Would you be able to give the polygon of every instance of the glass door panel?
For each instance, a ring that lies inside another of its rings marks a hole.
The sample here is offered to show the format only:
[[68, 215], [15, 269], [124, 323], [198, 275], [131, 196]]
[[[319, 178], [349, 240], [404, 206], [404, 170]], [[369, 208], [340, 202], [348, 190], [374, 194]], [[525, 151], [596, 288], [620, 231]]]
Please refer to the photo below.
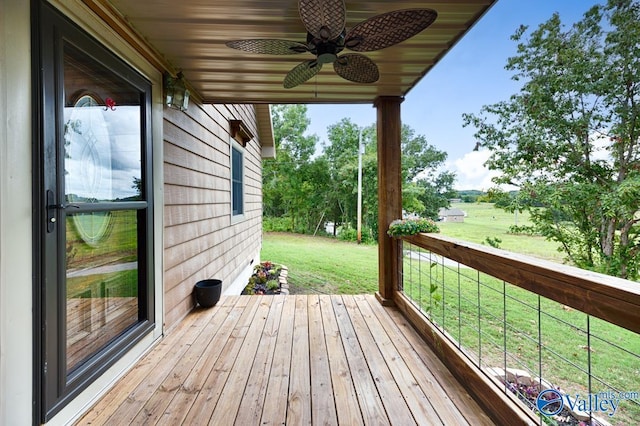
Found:
[[142, 155], [141, 144], [142, 138], [140, 92], [89, 56], [71, 45], [65, 45], [64, 68], [65, 105], [64, 112], [64, 156], [63, 160], [64, 180], [65, 243], [66, 315], [66, 374], [71, 374], [88, 359], [139, 322], [139, 278], [138, 259], [140, 230], [135, 207], [144, 207], [139, 202], [141, 198]]
[[[136, 212], [127, 210], [102, 213], [80, 213], [67, 215], [66, 270], [66, 357], [67, 371], [71, 372], [86, 359], [104, 347], [130, 327], [138, 323], [138, 228]], [[78, 224], [90, 228], [95, 222], [99, 223], [99, 232], [95, 232], [100, 238], [93, 238], [89, 245], [85, 239], [84, 233], [78, 231]]]

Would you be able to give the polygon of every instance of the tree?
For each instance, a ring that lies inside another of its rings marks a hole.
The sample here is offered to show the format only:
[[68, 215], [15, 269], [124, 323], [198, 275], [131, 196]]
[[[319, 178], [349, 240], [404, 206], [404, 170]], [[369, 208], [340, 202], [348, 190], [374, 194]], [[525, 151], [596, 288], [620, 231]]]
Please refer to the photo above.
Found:
[[487, 166], [503, 173], [495, 182], [516, 185], [529, 201], [528, 208], [537, 230], [549, 239], [557, 241], [574, 265], [627, 278], [637, 278], [640, 252], [640, 96], [640, 3], [636, 0], [609, 0], [606, 5], [595, 6], [586, 12], [581, 20], [567, 30], [556, 13], [532, 32], [523, 26], [511, 37], [518, 43], [517, 54], [508, 60], [506, 68], [514, 72], [513, 79], [522, 82], [521, 90], [506, 101], [483, 107], [479, 114], [464, 114], [465, 125], [474, 125], [480, 145], [492, 151]]
[[441, 170], [447, 158], [447, 153], [439, 150], [427, 142], [425, 135], [416, 135], [414, 129], [403, 124], [401, 134], [402, 160], [403, 188], [403, 209], [408, 212], [431, 218], [436, 220], [440, 208], [449, 206], [449, 199], [456, 195], [453, 186], [455, 179], [455, 173]]
[[[269, 217], [286, 218], [290, 221], [287, 229], [297, 232], [312, 232], [322, 219], [336, 223], [355, 227], [357, 211], [358, 144], [360, 137], [365, 148], [363, 156], [363, 228], [373, 239], [377, 239], [378, 202], [377, 195], [377, 146], [375, 124], [362, 129], [346, 117], [328, 128], [328, 143], [324, 146], [322, 155], [313, 158], [318, 137], [305, 135], [309, 122], [306, 105], [276, 105], [271, 109], [277, 155], [276, 160], [265, 160], [263, 170], [263, 194], [264, 216]], [[403, 169], [403, 206], [406, 211], [436, 218], [438, 208], [448, 205], [448, 199], [454, 195], [452, 188], [454, 177], [452, 173], [439, 171], [447, 156], [426, 142], [426, 138], [407, 126], [402, 127]]]
[[319, 188], [328, 181], [326, 176], [322, 176], [323, 168], [317, 166], [312, 158], [318, 138], [314, 135], [310, 136], [304, 135], [310, 123], [305, 105], [275, 105], [271, 108], [275, 142], [277, 153], [276, 159], [265, 161], [263, 171], [263, 193], [264, 215], [274, 217], [288, 217], [291, 221], [290, 230], [310, 230], [319, 219], [319, 208], [323, 203], [318, 196], [324, 193], [324, 188]]
[[[452, 187], [455, 177], [453, 173], [441, 170], [447, 157], [446, 153], [438, 150], [427, 142], [423, 135], [417, 135], [413, 129], [404, 125], [401, 132], [403, 199], [403, 209], [408, 212], [435, 218], [440, 207], [448, 206], [448, 199], [455, 195]], [[329, 144], [324, 147], [324, 156], [329, 164], [331, 177], [330, 202], [332, 217], [338, 222], [354, 225], [356, 221], [357, 179], [357, 164], [358, 142], [361, 129], [349, 119], [346, 118], [328, 128]], [[365, 147], [363, 158], [363, 223], [377, 239], [377, 212], [378, 208], [377, 191], [377, 139], [375, 125], [362, 128], [362, 141]]]

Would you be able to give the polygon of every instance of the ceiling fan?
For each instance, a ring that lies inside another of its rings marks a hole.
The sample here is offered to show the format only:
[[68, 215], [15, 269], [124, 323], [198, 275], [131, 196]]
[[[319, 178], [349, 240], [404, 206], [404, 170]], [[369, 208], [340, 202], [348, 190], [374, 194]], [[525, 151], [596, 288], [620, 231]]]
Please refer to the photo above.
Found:
[[252, 53], [263, 54], [282, 55], [308, 53], [315, 55], [315, 59], [304, 61], [292, 69], [284, 78], [284, 87], [288, 89], [302, 84], [317, 74], [324, 64], [332, 63], [336, 73], [344, 79], [358, 83], [373, 83], [379, 79], [379, 71], [377, 65], [367, 56], [357, 53], [350, 53], [339, 55], [345, 48], [357, 52], [365, 52], [379, 50], [397, 44], [421, 32], [435, 21], [438, 13], [431, 9], [406, 9], [393, 11], [375, 16], [358, 24], [350, 30], [346, 31], [346, 11], [344, 0], [299, 0], [299, 11], [302, 22], [307, 32], [307, 43], [276, 39], [251, 39], [230, 41], [226, 43], [228, 47]]

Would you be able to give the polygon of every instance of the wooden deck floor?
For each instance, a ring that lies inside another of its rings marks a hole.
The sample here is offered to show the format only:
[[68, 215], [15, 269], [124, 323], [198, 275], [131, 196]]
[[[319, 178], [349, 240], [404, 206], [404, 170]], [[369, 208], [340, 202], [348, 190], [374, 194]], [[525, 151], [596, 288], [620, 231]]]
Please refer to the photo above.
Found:
[[244, 296], [224, 297], [214, 308], [194, 311], [127, 374], [77, 424], [249, 425], [360, 424], [426, 425], [431, 424], [460, 425], [488, 425], [492, 422], [425, 344], [396, 309], [382, 307], [373, 296], [343, 296], [291, 295], [287, 296]]

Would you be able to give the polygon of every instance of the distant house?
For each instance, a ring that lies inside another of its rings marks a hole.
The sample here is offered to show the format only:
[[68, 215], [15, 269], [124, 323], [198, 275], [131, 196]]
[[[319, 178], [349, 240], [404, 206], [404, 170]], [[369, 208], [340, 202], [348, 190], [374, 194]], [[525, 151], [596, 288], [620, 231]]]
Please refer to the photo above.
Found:
[[452, 209], [445, 209], [443, 208], [439, 210], [439, 217], [441, 221], [448, 222], [464, 222], [465, 213], [461, 210], [456, 208]]

